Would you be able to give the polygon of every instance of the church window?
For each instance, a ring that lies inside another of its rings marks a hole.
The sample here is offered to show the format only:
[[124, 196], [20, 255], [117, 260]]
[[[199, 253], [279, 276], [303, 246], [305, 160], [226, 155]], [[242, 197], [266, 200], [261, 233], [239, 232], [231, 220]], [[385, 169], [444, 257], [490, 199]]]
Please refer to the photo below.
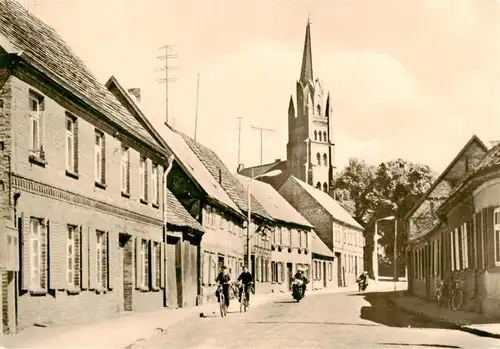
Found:
[[326, 181], [324, 184], [323, 182], [323, 191], [326, 192], [327, 192], [328, 188]]
[[323, 133], [319, 132], [319, 141], [322, 141], [322, 134]]
[[323, 133], [323, 138], [326, 143], [327, 140], [327, 135], [325, 130]]
[[321, 115], [321, 107], [318, 103], [316, 110], [317, 108], [317, 114], [320, 115]]
[[325, 154], [323, 154], [323, 158], [324, 166], [327, 166], [328, 162], [327, 155]]
[[317, 131], [314, 131], [314, 139], [316, 142], [317, 138]]
[[317, 164], [320, 165], [321, 165], [321, 157], [319, 153], [318, 152], [316, 156], [317, 158]]
[[321, 184], [319, 181], [316, 186], [317, 189], [321, 190]]

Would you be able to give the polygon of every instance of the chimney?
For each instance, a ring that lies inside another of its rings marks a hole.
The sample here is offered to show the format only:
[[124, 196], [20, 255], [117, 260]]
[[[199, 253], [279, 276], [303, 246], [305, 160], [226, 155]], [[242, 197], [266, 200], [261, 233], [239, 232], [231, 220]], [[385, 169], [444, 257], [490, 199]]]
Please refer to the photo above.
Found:
[[281, 159], [277, 158], [279, 159], [275, 159], [275, 163], [277, 163], [281, 162]]
[[141, 99], [141, 89], [139, 88], [131, 88], [129, 89], [128, 90], [129, 94], [130, 94], [134, 97], [136, 102], [139, 103], [140, 103]]
[[243, 164], [239, 164], [237, 168], [237, 172], [239, 173], [240, 172], [244, 169], [244, 165]]

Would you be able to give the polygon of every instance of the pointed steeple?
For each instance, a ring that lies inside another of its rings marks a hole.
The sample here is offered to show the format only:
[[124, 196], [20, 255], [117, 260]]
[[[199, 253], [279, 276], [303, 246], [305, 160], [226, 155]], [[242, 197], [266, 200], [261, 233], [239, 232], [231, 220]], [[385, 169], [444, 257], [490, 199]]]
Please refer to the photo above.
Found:
[[310, 26], [310, 22], [308, 18], [306, 29], [302, 63], [300, 77], [300, 81], [305, 85], [309, 81], [313, 81], [312, 53], [311, 46]]
[[288, 111], [289, 115], [291, 115], [295, 116], [295, 111], [293, 99], [293, 96], [290, 96], [289, 106]]

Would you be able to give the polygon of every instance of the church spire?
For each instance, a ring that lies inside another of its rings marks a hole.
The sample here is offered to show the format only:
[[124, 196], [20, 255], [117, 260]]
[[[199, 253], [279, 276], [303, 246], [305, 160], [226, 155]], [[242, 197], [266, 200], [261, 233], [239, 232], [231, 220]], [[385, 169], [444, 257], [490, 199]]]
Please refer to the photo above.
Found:
[[311, 48], [310, 25], [311, 24], [309, 18], [308, 19], [306, 30], [304, 47], [302, 63], [300, 76], [300, 80], [304, 85], [309, 81], [313, 81], [312, 53]]

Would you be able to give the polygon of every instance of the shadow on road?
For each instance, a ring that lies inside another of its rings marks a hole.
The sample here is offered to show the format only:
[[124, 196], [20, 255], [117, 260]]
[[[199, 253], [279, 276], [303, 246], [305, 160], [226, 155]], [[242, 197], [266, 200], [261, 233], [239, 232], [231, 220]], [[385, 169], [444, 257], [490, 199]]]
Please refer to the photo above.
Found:
[[352, 326], [357, 326], [374, 327], [379, 326], [375, 324], [357, 323], [351, 323], [335, 322], [313, 321], [248, 321], [245, 323], [252, 324], [292, 324], [297, 325], [295, 324], [306, 325], [332, 325], [339, 326], [337, 325]]
[[427, 321], [418, 316], [405, 312], [393, 304], [389, 299], [393, 296], [393, 292], [373, 292], [369, 293], [359, 293], [348, 295], [351, 296], [363, 297], [366, 301], [370, 303], [370, 306], [365, 306], [361, 307], [360, 318], [371, 321], [391, 327], [404, 327], [427, 328], [452, 328], [438, 325]]
[[462, 347], [452, 345], [432, 344], [423, 344], [405, 343], [377, 343], [381, 345], [394, 346], [409, 346], [413, 347], [418, 346], [424, 347], [439, 348], [446, 348], [461, 349]]
[[285, 304], [294, 303], [298, 303], [294, 300], [285, 300], [281, 301], [277, 301], [273, 303], [275, 304]]

